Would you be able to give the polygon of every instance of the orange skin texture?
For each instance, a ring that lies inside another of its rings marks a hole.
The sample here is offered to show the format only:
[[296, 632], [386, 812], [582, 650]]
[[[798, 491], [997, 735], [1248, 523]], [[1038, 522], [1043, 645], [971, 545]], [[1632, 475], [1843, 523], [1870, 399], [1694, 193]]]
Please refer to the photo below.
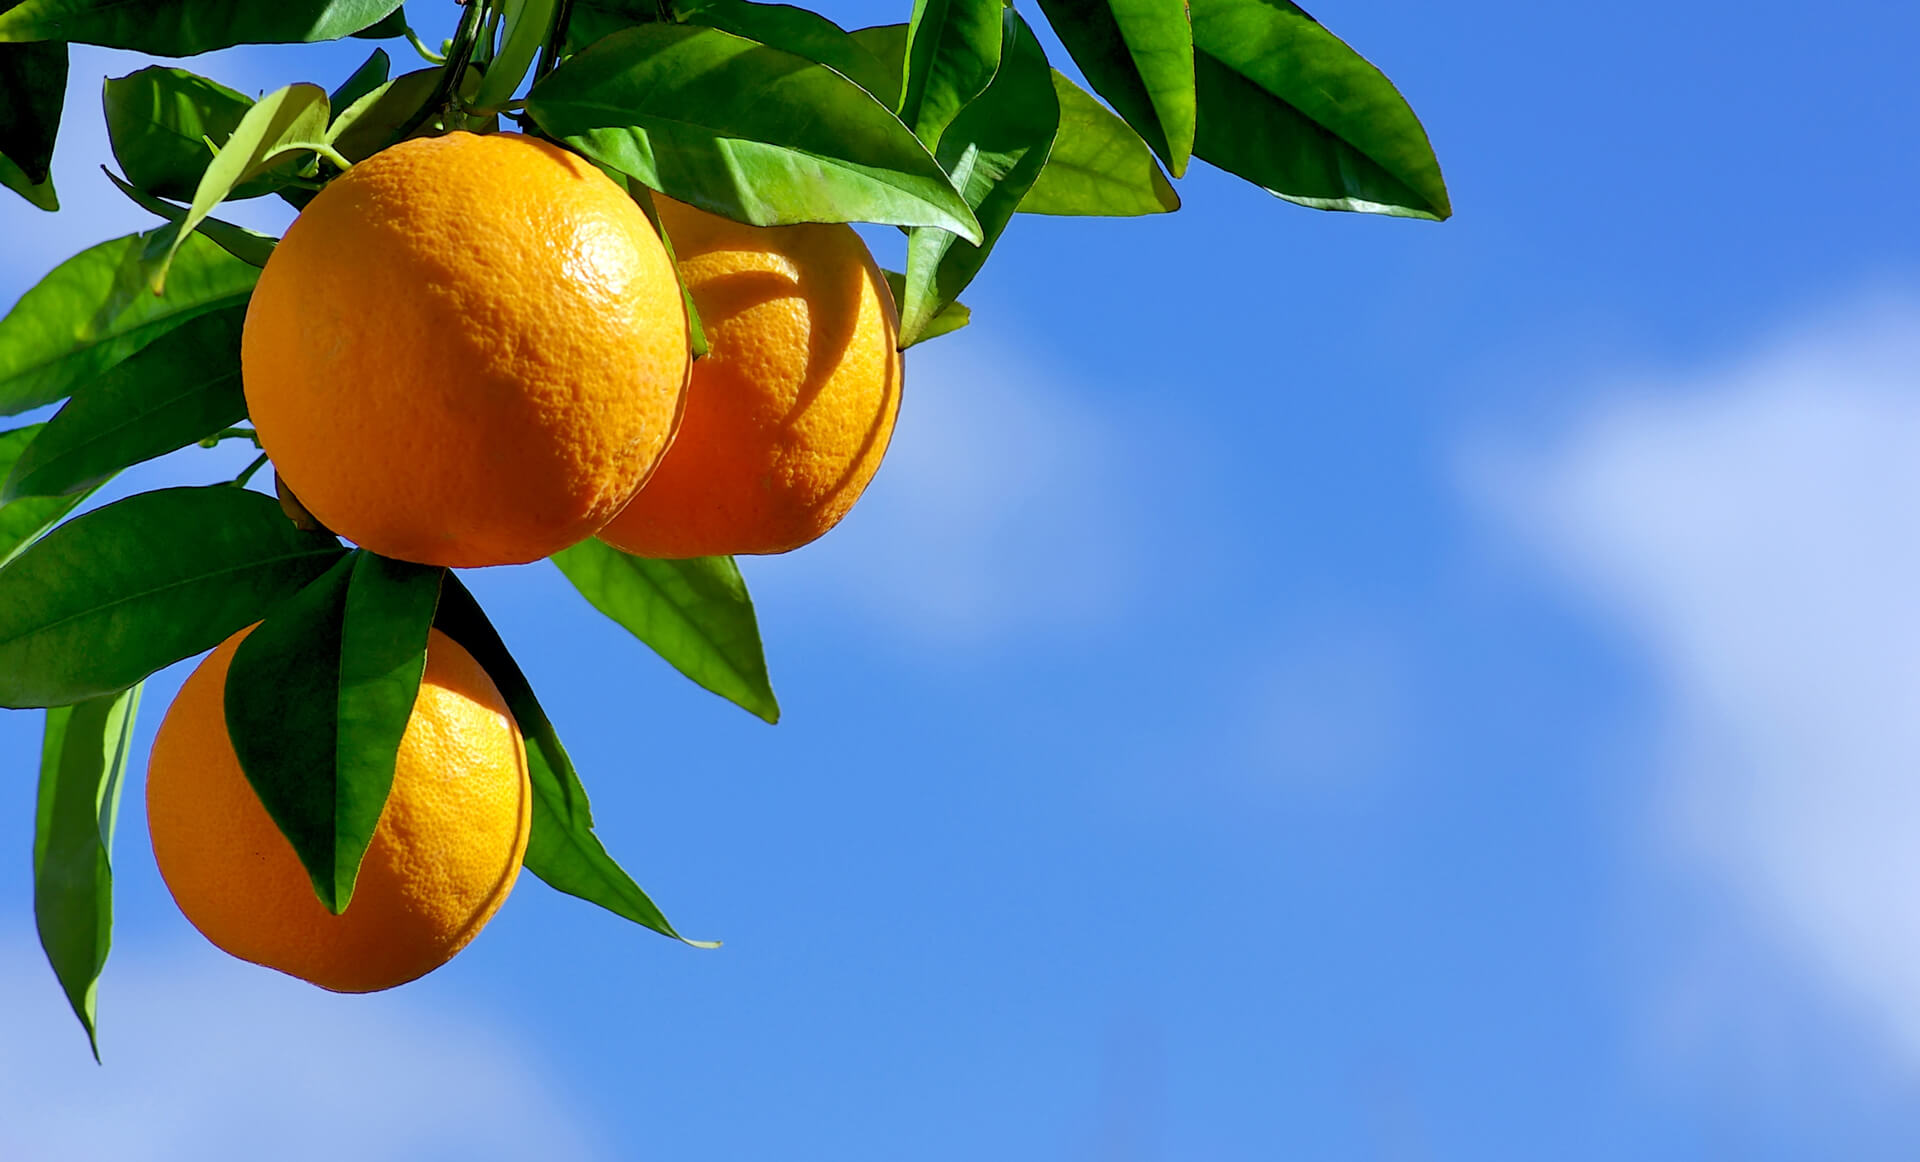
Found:
[[519, 134], [456, 134], [405, 141], [359, 163], [319, 192], [289, 229], [265, 267], [250, 303], [242, 343], [243, 384], [251, 418], [280, 478], [326, 527], [379, 554], [429, 564], [466, 567], [535, 561], [592, 535], [630, 499], [673, 437], [689, 369], [688, 323], [672, 265], [651, 223], [626, 192], [575, 154]]
[[160, 726], [151, 755], [146, 792], [150, 834], [161, 873], [182, 913], [212, 942], [231, 954], [340, 992], [372, 992], [414, 980], [444, 963], [470, 941], [504, 901], [517, 877], [530, 833], [531, 792], [521, 734], [492, 680], [466, 650], [436, 630], [431, 632], [425, 675], [399, 750], [393, 787], [363, 861], [350, 903], [342, 915], [332, 915], [316, 898], [308, 874], [246, 780], [228, 736], [224, 711], [224, 683], [234, 653], [251, 626], [222, 643], [190, 675]]
[[898, 414], [903, 372], [895, 305], [883, 275], [857, 234], [844, 224], [751, 227], [661, 198], [655, 202], [705, 330], [710, 353], [694, 363], [681, 430], [650, 481], [600, 536], [630, 554], [665, 558], [785, 552], [813, 541], [846, 515], [880, 466]]

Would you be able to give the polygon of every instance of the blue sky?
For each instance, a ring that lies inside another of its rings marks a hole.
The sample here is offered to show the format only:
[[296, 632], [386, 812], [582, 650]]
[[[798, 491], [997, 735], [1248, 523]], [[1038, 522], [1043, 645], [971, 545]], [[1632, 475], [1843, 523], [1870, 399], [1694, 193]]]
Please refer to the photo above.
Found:
[[[340, 998], [228, 959], [199, 939], [164, 894], [132, 794], [117, 849], [119, 925], [100, 1000], [105, 1068], [96, 1068], [33, 939], [28, 872], [36, 714], [0, 715], [0, 818], [17, 819], [14, 873], [0, 879], [0, 1157], [25, 1159], [670, 1157], [1165, 1162], [1288, 1159], [1898, 1159], [1920, 1147], [1920, 728], [1920, 555], [1908, 498], [1920, 490], [1920, 234], [1911, 223], [1920, 18], [1892, 4], [1424, 5], [1378, 0], [1313, 8], [1402, 85], [1440, 149], [1458, 216], [1443, 226], [1310, 213], [1206, 171], [1181, 184], [1181, 214], [1131, 222], [1019, 219], [969, 298], [974, 326], [912, 352], [899, 434], [868, 496], [833, 536], [790, 557], [746, 561], [786, 719], [772, 729], [689, 685], [578, 600], [546, 566], [472, 578], [545, 700], [593, 792], [602, 836], [686, 931], [728, 942], [715, 953], [680, 948], [527, 879], [478, 941], [442, 971], [388, 995]], [[56, 165], [67, 212], [1, 203], [0, 301], [82, 246], [149, 223], [105, 184], [96, 82], [138, 62], [82, 50]], [[345, 77], [366, 45], [225, 52], [187, 64], [240, 89]], [[121, 490], [231, 474], [224, 450], [133, 472]], [[906, 6], [829, 6], [848, 26], [906, 18]], [[183, 668], [149, 686], [140, 753]]]

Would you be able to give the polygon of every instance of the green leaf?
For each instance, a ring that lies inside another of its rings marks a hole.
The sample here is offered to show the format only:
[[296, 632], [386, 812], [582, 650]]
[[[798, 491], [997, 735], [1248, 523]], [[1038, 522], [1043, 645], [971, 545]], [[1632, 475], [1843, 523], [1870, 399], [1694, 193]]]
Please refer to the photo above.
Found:
[[[0, 504], [0, 569], [4, 567], [81, 502], [86, 494], [66, 497], [33, 497]], [[9, 474], [20, 456], [45, 428], [45, 424], [36, 424], [0, 433], [0, 475]]]
[[955, 117], [939, 141], [937, 155], [975, 211], [984, 236], [977, 246], [942, 230], [916, 229], [910, 233], [904, 298], [900, 305], [900, 345], [904, 348], [921, 340], [934, 318], [970, 284], [1044, 166], [1058, 128], [1060, 111], [1045, 55], [1031, 29], [1015, 11], [1005, 8], [1004, 57], [990, 85]]
[[[971, 319], [970, 307], [956, 301], [948, 304], [935, 314], [922, 330], [915, 343], [924, 342], [958, 330], [968, 325]], [[882, 270], [896, 303], [903, 301], [905, 296], [905, 274], [898, 271]]]
[[397, 755], [424, 673], [428, 634], [444, 570], [386, 559], [355, 549], [268, 616], [237, 648], [226, 680], [224, 706], [230, 736], [242, 768], [261, 801], [306, 868], [319, 899], [335, 915], [349, 907], [358, 871], [392, 786]]
[[80, 387], [18, 458], [0, 486], [0, 505], [22, 497], [70, 496], [91, 491], [123, 468], [187, 446], [246, 418], [246, 404], [241, 388], [240, 344], [245, 308], [230, 308], [198, 318], [171, 332], [90, 383]]
[[646, 215], [659, 238], [675, 271], [688, 319], [691, 356], [697, 360], [706, 357], [710, 350], [700, 313], [685, 279], [670, 235], [661, 219], [651, 190], [636, 180], [616, 170], [599, 167], [609, 178], [628, 192], [630, 196]]
[[1000, 0], [915, 0], [906, 42], [904, 87], [899, 109], [900, 117], [929, 148], [939, 143], [946, 128], [967, 104], [986, 90], [1002, 60], [1004, 6]]
[[160, 668], [210, 648], [261, 617], [340, 558], [343, 552], [332, 536], [295, 530], [273, 498], [226, 485], [148, 491], [89, 512], [53, 530], [0, 571], [0, 707], [61, 706], [126, 688]]
[[26, 0], [0, 15], [0, 42], [65, 41], [132, 50], [160, 56], [183, 57], [240, 44], [297, 43], [336, 39], [375, 25], [400, 5], [398, 0], [145, 0]]
[[688, 940], [678, 933], [655, 904], [607, 852], [595, 834], [586, 792], [552, 725], [512, 655], [476, 601], [455, 574], [447, 574], [435, 625], [472, 654], [501, 692], [524, 737], [533, 792], [531, 833], [523, 866], [556, 890], [571, 894], [660, 933], [696, 947], [717, 947], [717, 943]]
[[[376, 48], [366, 61], [357, 69], [337, 88], [329, 94], [329, 108], [342, 111], [353, 103], [386, 83], [389, 78], [390, 58], [384, 49]], [[403, 31], [391, 35], [404, 35]], [[397, 9], [394, 16], [401, 16]]]
[[38, 209], [53, 212], [59, 209], [58, 198], [51, 177], [38, 182], [29, 179], [22, 170], [4, 155], [0, 155], [0, 185], [14, 191]]
[[711, 28], [649, 25], [614, 33], [566, 62], [534, 86], [526, 108], [543, 130], [589, 157], [682, 201], [752, 224], [855, 221], [942, 226], [977, 240], [979, 225], [936, 161], [900, 121], [861, 87], [824, 65]]
[[688, 0], [675, 6], [676, 16], [683, 22], [715, 28], [786, 51], [830, 67], [891, 107], [896, 102], [899, 83], [882, 62], [839, 26], [815, 12], [784, 4], [755, 3], [750, 0]]
[[63, 107], [68, 72], [68, 50], [65, 44], [35, 44], [27, 45], [0, 45], [0, 155], [17, 167], [29, 184], [41, 184], [49, 180], [51, 161]]
[[[328, 143], [346, 159], [358, 163], [399, 140], [399, 132], [435, 94], [440, 74], [440, 68], [427, 68], [403, 74], [369, 92], [338, 113], [328, 129]], [[481, 70], [469, 67], [457, 90], [462, 100], [471, 104], [481, 79]]]
[[[209, 79], [178, 68], [153, 66], [104, 82], [103, 101], [112, 151], [129, 183], [159, 197], [190, 200], [214, 155], [213, 150], [227, 141], [253, 104], [252, 99]], [[264, 181], [234, 192], [235, 197], [250, 197], [270, 191], [274, 182]]]
[[395, 8], [382, 19], [351, 34], [354, 38], [365, 39], [392, 39], [406, 36], [409, 30], [409, 25], [402, 5]]
[[112, 918], [111, 849], [140, 695], [139, 684], [130, 689], [46, 712], [37, 801], [33, 854], [35, 918], [42, 947], [87, 1035], [96, 1061], [100, 1061], [96, 1021], [96, 989], [110, 946]]
[[778, 722], [779, 708], [771, 687], [754, 609], [744, 581], [731, 557], [712, 557], [675, 560], [649, 559], [627, 554], [593, 537], [551, 557], [555, 564], [590, 604], [641, 640], [686, 677], [770, 723]]
[[909, 26], [904, 23], [868, 27], [854, 30], [849, 35], [858, 44], [874, 56], [884, 66], [886, 81], [884, 87], [871, 90], [876, 98], [890, 108], [898, 108], [904, 84], [905, 59]]
[[176, 326], [207, 312], [246, 303], [259, 271], [227, 254], [205, 238], [190, 237], [177, 254], [166, 294], [156, 297], [147, 285], [141, 259], [146, 236], [131, 235], [102, 243], [67, 259], [25, 294], [0, 322], [0, 415], [9, 415], [54, 402]]
[[1289, 201], [1314, 208], [1440, 220], [1452, 214], [1445, 183], [1425, 131], [1408, 104], [1384, 74], [1287, 0], [1195, 0], [1192, 13], [1199, 115], [1194, 152], [1198, 156]]
[[487, 109], [496, 108], [510, 99], [532, 65], [551, 28], [558, 0], [505, 0], [504, 28], [498, 53], [488, 65], [477, 93], [476, 106]]
[[211, 213], [212, 209], [245, 181], [268, 170], [278, 160], [312, 151], [332, 151], [327, 144], [329, 108], [326, 92], [314, 84], [296, 83], [267, 94], [251, 107], [209, 165], [197, 186], [188, 212], [164, 258], [152, 265], [152, 285], [157, 294], [164, 289], [168, 267], [184, 239]]
[[1184, 173], [1194, 147], [1196, 115], [1194, 36], [1189, 26], [1186, 0], [1039, 0], [1042, 11], [1095, 92], [1104, 97], [1177, 177]]
[[1018, 212], [1055, 215], [1132, 216], [1177, 211], [1181, 202], [1145, 143], [1127, 124], [1057, 70], [1051, 75], [1061, 111], [1059, 131], [1038, 179], [1019, 204]]
[[[200, 222], [199, 233], [229, 254], [255, 268], [263, 268], [277, 243], [277, 239], [217, 218], [209, 217]], [[110, 181], [131, 200], [168, 221], [174, 229], [161, 228], [149, 236], [142, 251], [143, 257], [152, 260], [169, 249], [188, 213], [187, 209], [140, 191], [109, 171], [103, 170]]]

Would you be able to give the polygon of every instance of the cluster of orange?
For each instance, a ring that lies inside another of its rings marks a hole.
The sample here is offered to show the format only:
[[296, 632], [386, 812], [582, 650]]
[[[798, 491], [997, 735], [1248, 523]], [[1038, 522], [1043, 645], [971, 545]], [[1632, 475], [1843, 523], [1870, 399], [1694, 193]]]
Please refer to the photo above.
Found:
[[[248, 412], [281, 481], [324, 526], [374, 553], [427, 564], [467, 568], [534, 561], [594, 535], [627, 552], [660, 558], [788, 551], [817, 538], [843, 517], [874, 474], [890, 437], [902, 385], [895, 307], [881, 270], [848, 226], [749, 227], [661, 198], [656, 208], [673, 254], [630, 193], [576, 155], [525, 135], [456, 133], [404, 142], [355, 166], [313, 198], [273, 253], [250, 303], [242, 346]], [[212, 653], [186, 682], [162, 725], [149, 766], [148, 807], [156, 860], [178, 904], [206, 937], [233, 954], [345, 992], [387, 988], [431, 971], [466, 944], [506, 898], [526, 849], [530, 798], [522, 739], [496, 687], [467, 651], [435, 630], [385, 812], [364, 859], [351, 905], [337, 917], [320, 905], [297, 858], [246, 781], [227, 735], [222, 692], [241, 632]], [[710, 351], [695, 361], [682, 282], [701, 320]]]

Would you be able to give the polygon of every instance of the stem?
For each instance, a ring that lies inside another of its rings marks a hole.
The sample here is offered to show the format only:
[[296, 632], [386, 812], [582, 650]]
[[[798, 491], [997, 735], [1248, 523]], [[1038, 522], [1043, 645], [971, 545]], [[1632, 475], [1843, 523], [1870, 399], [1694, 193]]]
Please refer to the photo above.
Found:
[[573, 8], [573, 0], [558, 0], [552, 28], [540, 56], [534, 75], [535, 82], [551, 72], [558, 63], [559, 56], [564, 46]]
[[448, 105], [472, 57], [482, 19], [488, 6], [480, 0], [470, 0], [465, 6], [451, 46], [432, 95], [395, 133], [388, 144], [405, 139], [427, 122], [434, 113]]
[[440, 54], [433, 51], [420, 40], [415, 30], [408, 26], [405, 31], [406, 37], [416, 51], [423, 59], [432, 64], [444, 64], [446, 58]]
[[261, 467], [268, 463], [268, 457], [263, 451], [231, 482], [234, 487], [244, 488]]
[[199, 442], [202, 447], [211, 448], [220, 442], [229, 439], [248, 439], [258, 448], [260, 442], [257, 433], [253, 428], [243, 427], [229, 427], [206, 437]]

